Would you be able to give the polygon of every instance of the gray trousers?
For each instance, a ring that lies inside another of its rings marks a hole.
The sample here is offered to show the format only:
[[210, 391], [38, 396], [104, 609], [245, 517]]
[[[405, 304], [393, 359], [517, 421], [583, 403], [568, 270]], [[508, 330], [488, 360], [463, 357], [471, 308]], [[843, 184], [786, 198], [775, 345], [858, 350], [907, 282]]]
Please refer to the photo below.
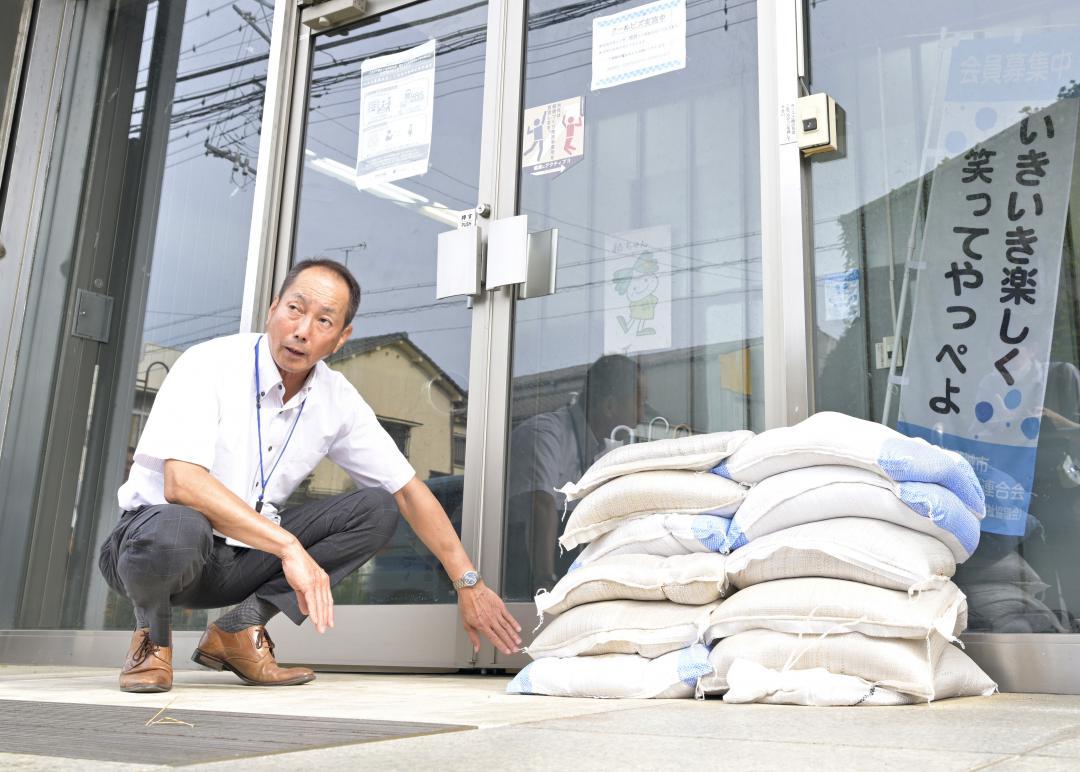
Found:
[[[277, 607], [298, 625], [304, 620], [293, 589], [287, 584], [278, 557], [260, 550], [232, 547], [214, 535], [206, 516], [189, 507], [165, 504], [148, 506], [124, 513], [114, 530], [101, 547], [98, 565], [109, 586], [130, 599], [140, 617], [149, 623], [153, 641], [159, 645], [170, 645], [171, 608], [215, 608], [237, 604], [253, 594]], [[391, 539], [400, 516], [394, 498], [383, 490], [369, 487], [280, 511], [283, 528], [295, 535], [314, 560], [328, 573], [333, 586], [364, 564]]]

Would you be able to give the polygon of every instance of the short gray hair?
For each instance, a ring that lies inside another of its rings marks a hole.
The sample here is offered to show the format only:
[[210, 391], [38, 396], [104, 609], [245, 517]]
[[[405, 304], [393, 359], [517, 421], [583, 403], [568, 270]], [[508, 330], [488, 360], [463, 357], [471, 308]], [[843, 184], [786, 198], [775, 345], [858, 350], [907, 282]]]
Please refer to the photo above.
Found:
[[283, 281], [277, 296], [281, 298], [302, 272], [310, 268], [324, 268], [337, 274], [347, 285], [349, 292], [349, 298], [343, 327], [351, 323], [359, 307], [361, 296], [361, 289], [357, 280], [345, 265], [329, 258], [317, 257], [299, 261], [292, 266]]

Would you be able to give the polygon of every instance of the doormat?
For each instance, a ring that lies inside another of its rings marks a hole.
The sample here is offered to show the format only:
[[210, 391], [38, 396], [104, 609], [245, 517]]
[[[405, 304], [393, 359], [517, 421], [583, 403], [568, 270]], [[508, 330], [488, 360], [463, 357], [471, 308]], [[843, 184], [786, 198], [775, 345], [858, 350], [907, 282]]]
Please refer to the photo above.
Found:
[[104, 761], [179, 766], [449, 732], [476, 729], [472, 726], [441, 724], [223, 712], [172, 708], [148, 708], [0, 700], [0, 752]]

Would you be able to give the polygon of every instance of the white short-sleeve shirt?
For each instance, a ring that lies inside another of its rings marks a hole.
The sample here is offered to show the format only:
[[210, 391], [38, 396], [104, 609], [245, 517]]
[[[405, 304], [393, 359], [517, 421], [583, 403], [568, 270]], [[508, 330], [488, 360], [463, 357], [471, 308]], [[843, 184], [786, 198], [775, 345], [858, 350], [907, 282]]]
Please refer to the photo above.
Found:
[[284, 404], [284, 387], [264, 335], [241, 334], [219, 338], [193, 346], [179, 357], [162, 384], [137, 447], [128, 479], [117, 493], [122, 510], [164, 503], [164, 461], [174, 459], [201, 465], [231, 491], [253, 506], [261, 493], [256, 405], [255, 350], [258, 344], [264, 474], [269, 475], [264, 500], [278, 508], [324, 456], [341, 466], [358, 486], [379, 487], [396, 494], [416, 474], [350, 381], [320, 360], [301, 390]]
[[590, 465], [599, 452], [600, 445], [587, 425], [584, 414], [579, 405], [560, 407], [552, 412], [537, 414], [522, 422], [511, 434], [508, 476], [508, 496], [539, 491], [550, 493], [561, 506], [564, 497], [554, 490], [570, 482], [576, 482]]

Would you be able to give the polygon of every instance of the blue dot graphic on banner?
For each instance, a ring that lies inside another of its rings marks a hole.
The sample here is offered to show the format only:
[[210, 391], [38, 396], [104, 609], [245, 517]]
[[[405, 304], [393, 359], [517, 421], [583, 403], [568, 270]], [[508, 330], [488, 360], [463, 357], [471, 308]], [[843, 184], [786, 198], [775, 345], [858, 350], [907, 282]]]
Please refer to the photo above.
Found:
[[1019, 389], [1012, 389], [1005, 395], [1004, 402], [1005, 406], [1011, 410], [1017, 408], [1020, 404], [1022, 400], [1022, 395]]
[[977, 130], [974, 137], [970, 137], [965, 131], [956, 129], [948, 131], [945, 137], [944, 144], [945, 151], [951, 156], [959, 155], [969, 149], [979, 137], [985, 135], [997, 127], [999, 120], [999, 112], [993, 107], [982, 107], [976, 111], [973, 120], [974, 126]]
[[975, 124], [977, 128], [983, 131], [988, 131], [994, 128], [997, 123], [998, 117], [997, 111], [993, 108], [989, 107], [983, 107], [976, 112], [975, 119]]
[[948, 153], [953, 156], [957, 155], [963, 152], [968, 148], [969, 144], [967, 137], [962, 131], [949, 131], [945, 140], [945, 148]]

